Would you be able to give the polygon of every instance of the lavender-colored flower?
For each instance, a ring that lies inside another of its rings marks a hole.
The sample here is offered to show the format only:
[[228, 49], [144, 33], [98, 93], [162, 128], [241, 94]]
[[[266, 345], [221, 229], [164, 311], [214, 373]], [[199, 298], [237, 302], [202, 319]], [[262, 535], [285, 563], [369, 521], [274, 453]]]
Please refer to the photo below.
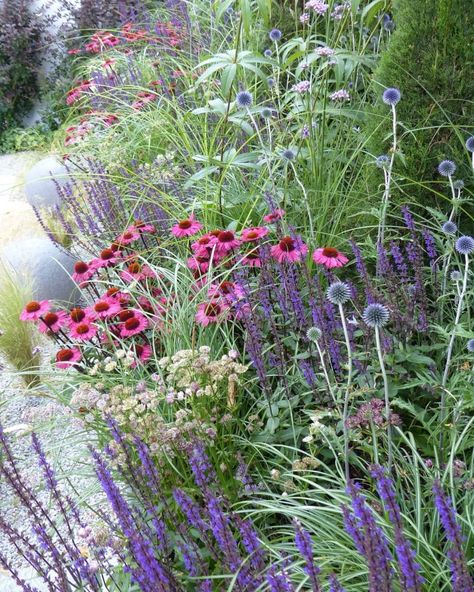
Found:
[[296, 156], [296, 152], [295, 150], [291, 148], [287, 148], [281, 152], [281, 155], [284, 160], [290, 161], [294, 160]]
[[267, 83], [270, 88], [272, 88], [275, 84], [275, 79], [272, 77], [268, 77], [267, 79]]
[[458, 229], [456, 224], [452, 221], [447, 220], [449, 221], [444, 222], [442, 226], [442, 230], [445, 234], [452, 235], [456, 233]]
[[381, 155], [376, 158], [375, 163], [378, 168], [385, 168], [389, 165], [390, 161], [390, 158], [386, 155]]
[[269, 58], [272, 57], [273, 53], [271, 49], [265, 49], [263, 53], [265, 57]]
[[388, 105], [391, 106], [395, 106], [400, 100], [401, 98], [401, 94], [398, 88], [387, 88], [383, 93], [382, 98], [383, 102]]
[[390, 33], [394, 31], [395, 27], [395, 23], [392, 19], [388, 18], [390, 19], [384, 20], [383, 26], [384, 30]]
[[473, 152], [474, 152], [474, 136], [470, 136], [466, 141], [466, 147], [468, 151]]
[[456, 166], [456, 165], [453, 161], [449, 160], [444, 160], [439, 163], [438, 167], [438, 171], [440, 175], [448, 177], [452, 176], [455, 172], [457, 167]]
[[329, 587], [329, 592], [346, 592], [338, 580], [335, 574], [330, 574], [329, 579], [330, 589]]
[[308, 576], [312, 592], [320, 592], [321, 588], [319, 583], [318, 576], [320, 569], [315, 565], [314, 560], [311, 537], [308, 532], [304, 529], [298, 521], [294, 521], [295, 533], [295, 544], [305, 562], [305, 571]]
[[366, 325], [372, 328], [378, 328], [382, 327], [388, 323], [390, 316], [389, 309], [388, 311], [387, 307], [379, 303], [372, 303], [367, 306], [364, 310], [362, 317]]
[[454, 180], [453, 185], [454, 189], [458, 191], [462, 190], [465, 186], [465, 182], [461, 179], [459, 179], [455, 181]]
[[281, 39], [282, 35], [282, 33], [279, 29], [273, 28], [269, 33], [269, 37], [271, 41], [277, 42]]
[[299, 94], [303, 94], [307, 92], [311, 89], [311, 84], [309, 81], [305, 80], [297, 83], [292, 86], [291, 91]]
[[236, 104], [237, 102], [238, 107], [248, 109], [246, 108], [250, 108], [253, 102], [253, 98], [251, 93], [245, 90], [237, 93], [236, 98]]
[[455, 247], [456, 251], [462, 255], [468, 255], [474, 251], [474, 238], [468, 235], [463, 235], [456, 240]]
[[474, 338], [473, 340], [472, 338], [467, 341], [467, 345], [466, 345], [468, 352], [473, 353], [474, 353]]
[[462, 280], [462, 276], [463, 277], [461, 272], [457, 270], [453, 270], [452, 272], [451, 270], [450, 277], [451, 281], [457, 282]]
[[326, 13], [329, 7], [329, 5], [322, 0], [308, 0], [305, 5], [306, 10], [307, 9], [311, 9], [317, 14], [322, 16]]
[[349, 300], [351, 296], [351, 291], [349, 285], [343, 282], [333, 282], [328, 288], [326, 294], [327, 299], [333, 304], [338, 305], [343, 304]]
[[334, 102], [341, 102], [350, 101], [351, 97], [348, 91], [344, 89], [340, 89], [329, 94], [329, 99]]

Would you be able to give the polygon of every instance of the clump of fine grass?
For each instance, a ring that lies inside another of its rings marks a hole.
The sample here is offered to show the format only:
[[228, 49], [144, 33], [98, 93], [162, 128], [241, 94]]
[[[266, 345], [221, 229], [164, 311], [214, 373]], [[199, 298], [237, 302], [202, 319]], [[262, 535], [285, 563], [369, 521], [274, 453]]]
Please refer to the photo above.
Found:
[[11, 270], [4, 265], [0, 263], [0, 352], [8, 363], [16, 369], [21, 375], [22, 379], [27, 387], [38, 385], [40, 379], [38, 371], [41, 357], [35, 351], [38, 341], [36, 327], [19, 319], [20, 315], [25, 303], [32, 299], [32, 289], [29, 283], [20, 283]]

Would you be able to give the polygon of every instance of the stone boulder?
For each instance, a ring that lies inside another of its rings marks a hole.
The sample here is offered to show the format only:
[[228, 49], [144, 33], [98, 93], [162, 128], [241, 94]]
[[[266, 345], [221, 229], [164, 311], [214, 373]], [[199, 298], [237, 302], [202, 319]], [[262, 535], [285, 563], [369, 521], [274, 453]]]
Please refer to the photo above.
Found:
[[61, 203], [61, 198], [58, 192], [57, 185], [62, 187], [70, 180], [70, 176], [66, 167], [57, 156], [49, 156], [39, 161], [30, 169], [25, 178], [25, 191], [27, 200], [29, 204], [37, 208], [51, 208]]

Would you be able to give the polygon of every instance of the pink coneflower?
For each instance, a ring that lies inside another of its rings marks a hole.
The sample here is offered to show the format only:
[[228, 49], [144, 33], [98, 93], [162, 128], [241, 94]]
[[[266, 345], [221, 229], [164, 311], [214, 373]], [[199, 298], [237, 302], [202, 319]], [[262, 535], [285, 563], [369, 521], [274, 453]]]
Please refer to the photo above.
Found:
[[120, 273], [120, 277], [126, 281], [142, 280], [148, 277], [155, 277], [155, 272], [147, 265], [143, 265], [136, 261], [132, 261], [128, 266], [126, 270]]
[[74, 307], [76, 308], [71, 309], [67, 318], [67, 323], [70, 327], [75, 324], [78, 324], [84, 321], [89, 322], [90, 320], [85, 310], [79, 307]]
[[141, 233], [147, 233], [152, 234], [156, 233], [156, 229], [154, 225], [152, 224], [148, 224], [146, 223], [141, 220], [135, 220], [132, 226], [132, 228], [138, 229], [137, 230]]
[[85, 318], [82, 322], [73, 324], [70, 327], [70, 334], [72, 338], [78, 341], [88, 341], [95, 337], [97, 333], [97, 327], [93, 324], [88, 321]]
[[134, 348], [137, 360], [132, 363], [131, 367], [134, 368], [140, 363], [145, 363], [151, 358], [152, 354], [152, 347], [148, 344], [134, 344]]
[[[198, 271], [201, 273], [207, 273], [211, 264], [211, 260], [210, 255], [207, 254], [203, 255], [195, 255], [187, 259], [187, 264], [188, 268], [194, 271]], [[212, 260], [214, 264], [218, 262], [218, 257], [214, 256]]]
[[198, 221], [197, 221], [192, 214], [188, 219], [184, 219], [180, 221], [172, 227], [171, 231], [173, 235], [179, 238], [191, 236], [197, 233], [202, 228], [202, 224]]
[[117, 299], [110, 297], [106, 298], [102, 298], [98, 300], [91, 306], [86, 309], [89, 317], [94, 320], [97, 319], [106, 319], [111, 317], [117, 314], [121, 311], [121, 306]]
[[80, 284], [89, 280], [93, 276], [95, 272], [95, 268], [94, 268], [87, 263], [83, 261], [79, 261], [74, 264], [74, 271], [72, 275], [72, 280], [79, 284]]
[[113, 287], [108, 289], [102, 297], [103, 298], [111, 298], [117, 301], [122, 306], [126, 304], [130, 301], [130, 295], [123, 292], [117, 287]]
[[215, 300], [213, 301], [199, 304], [197, 310], [195, 317], [196, 322], [200, 324], [205, 327], [210, 324], [219, 322], [222, 318], [227, 310], [225, 306], [221, 303]]
[[253, 227], [251, 228], [243, 229], [241, 235], [241, 242], [254, 242], [260, 240], [268, 234], [269, 230], [267, 227]]
[[130, 244], [140, 238], [140, 232], [133, 227], [129, 227], [123, 234], [118, 237], [115, 242], [118, 246]]
[[347, 257], [336, 249], [332, 247], [326, 247], [324, 248], [319, 248], [315, 250], [312, 256], [314, 262], [318, 264], [323, 265], [329, 269], [343, 266], [349, 261]]
[[215, 237], [214, 244], [216, 248], [218, 254], [223, 256], [227, 254], [234, 249], [239, 246], [240, 242], [235, 236], [234, 232], [230, 230], [219, 231]]
[[38, 320], [42, 316], [49, 311], [50, 307], [50, 303], [47, 299], [42, 301], [31, 301], [27, 303], [20, 316], [20, 319], [24, 321], [34, 321]]
[[224, 281], [219, 284], [212, 284], [208, 291], [208, 297], [213, 298], [221, 297], [230, 304], [234, 303], [235, 301], [244, 297], [245, 293], [242, 287], [238, 284], [234, 282], [230, 281]]
[[117, 264], [121, 259], [121, 253], [117, 250], [114, 251], [112, 248], [107, 248], [101, 252], [99, 257], [92, 260], [88, 265], [96, 269], [103, 267], [106, 267]]
[[53, 312], [49, 311], [41, 317], [38, 327], [40, 332], [45, 333], [51, 332], [56, 333], [66, 324], [67, 320], [67, 315], [64, 311]]
[[196, 241], [191, 244], [191, 248], [196, 254], [201, 255], [205, 255], [209, 253], [212, 249], [215, 241], [215, 237], [208, 234], [205, 234]]
[[130, 337], [134, 335], [138, 334], [145, 330], [148, 326], [148, 321], [145, 316], [138, 312], [134, 312], [133, 316], [129, 318], [121, 325], [120, 330], [120, 336], [123, 338]]
[[263, 220], [268, 223], [274, 223], [281, 219], [285, 215], [285, 211], [280, 208], [275, 209], [275, 210], [268, 214], [263, 217]]
[[300, 238], [293, 238], [289, 236], [284, 236], [278, 244], [273, 246], [270, 251], [272, 256], [280, 263], [287, 262], [298, 262], [308, 253], [308, 247], [302, 242]]
[[70, 367], [78, 362], [81, 358], [81, 353], [79, 349], [75, 348], [64, 348], [59, 350], [56, 354], [56, 365], [58, 368], [65, 369]]
[[261, 267], [261, 260], [259, 254], [259, 250], [257, 249], [253, 249], [253, 250], [245, 254], [241, 261], [241, 264], [244, 265], [252, 267]]

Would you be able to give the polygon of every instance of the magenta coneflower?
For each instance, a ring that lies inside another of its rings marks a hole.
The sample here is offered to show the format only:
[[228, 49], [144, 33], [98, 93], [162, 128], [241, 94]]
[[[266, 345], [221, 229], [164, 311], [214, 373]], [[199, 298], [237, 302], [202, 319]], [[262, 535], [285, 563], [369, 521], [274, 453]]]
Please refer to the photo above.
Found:
[[74, 307], [76, 308], [71, 309], [67, 317], [67, 323], [70, 327], [75, 324], [78, 324], [84, 321], [89, 323], [90, 319], [85, 310], [79, 307]]
[[120, 336], [123, 338], [130, 337], [134, 335], [138, 334], [145, 330], [148, 326], [148, 321], [145, 316], [138, 312], [134, 312], [133, 316], [125, 321], [120, 327]]
[[212, 284], [208, 291], [208, 296], [211, 298], [216, 298], [221, 297], [230, 304], [234, 303], [235, 301], [244, 297], [245, 293], [242, 287], [238, 284], [234, 282], [230, 281], [224, 281], [219, 284]]
[[74, 264], [74, 271], [72, 275], [72, 280], [79, 284], [88, 281], [92, 277], [96, 270], [87, 263], [83, 261], [79, 261]]
[[215, 241], [215, 237], [208, 234], [205, 234], [196, 241], [191, 244], [191, 249], [196, 253], [200, 255], [204, 255], [208, 253], [212, 250]]
[[197, 233], [202, 228], [202, 224], [198, 221], [197, 221], [192, 214], [188, 219], [184, 219], [178, 222], [172, 227], [171, 231], [173, 235], [179, 238], [191, 236]]
[[130, 244], [140, 238], [140, 232], [136, 229], [130, 226], [127, 230], [118, 237], [115, 242], [120, 246]]
[[289, 236], [284, 236], [278, 244], [273, 246], [270, 251], [272, 256], [280, 263], [287, 262], [299, 262], [308, 253], [308, 247], [298, 238], [293, 238]]
[[156, 229], [154, 225], [152, 224], [148, 224], [144, 222], [141, 220], [135, 220], [133, 224], [130, 228], [134, 228], [140, 232], [141, 233], [147, 233], [152, 234], [156, 233]]
[[78, 341], [88, 341], [95, 337], [97, 333], [97, 327], [86, 319], [82, 322], [70, 325], [70, 334], [72, 338]]
[[98, 300], [91, 306], [86, 309], [89, 317], [94, 320], [99, 319], [106, 319], [116, 315], [121, 311], [121, 306], [118, 300], [111, 297], [106, 297]]
[[241, 261], [241, 264], [244, 265], [252, 267], [261, 267], [261, 261], [258, 249], [254, 249], [245, 254]]
[[68, 368], [78, 362], [81, 358], [81, 352], [76, 348], [64, 348], [59, 350], [56, 354], [56, 367], [63, 369]]
[[340, 252], [336, 249], [332, 247], [326, 247], [324, 248], [319, 248], [315, 250], [312, 256], [314, 262], [318, 264], [323, 265], [328, 269], [340, 267], [344, 266], [349, 260], [344, 254]]
[[263, 218], [264, 222], [270, 223], [274, 223], [281, 219], [285, 215], [285, 211], [283, 209], [277, 208], [270, 213], [264, 216]]
[[127, 269], [120, 273], [120, 277], [126, 281], [129, 282], [136, 280], [140, 280], [144, 279], [148, 277], [155, 277], [155, 274], [151, 268], [147, 265], [143, 265], [136, 261], [132, 261], [128, 266]]
[[92, 260], [88, 265], [94, 268], [108, 267], [117, 263], [121, 260], [121, 253], [117, 250], [114, 251], [112, 248], [107, 248], [101, 252], [99, 257]]
[[[187, 264], [188, 268], [194, 271], [198, 271], [201, 273], [207, 273], [211, 264], [210, 256], [207, 254], [205, 255], [195, 255], [187, 259]], [[214, 265], [218, 262], [219, 258], [217, 256], [213, 256], [212, 261]]]
[[145, 363], [151, 358], [152, 354], [152, 347], [148, 344], [135, 344], [133, 350], [134, 348], [137, 360], [132, 363], [131, 367], [134, 368], [140, 363]]
[[267, 227], [253, 227], [251, 228], [243, 229], [241, 235], [241, 241], [245, 243], [246, 242], [254, 242], [260, 240], [268, 234], [269, 230]]
[[235, 236], [234, 232], [230, 230], [221, 231], [215, 236], [214, 243], [218, 254], [223, 256], [227, 254], [234, 249], [239, 246], [240, 242]]
[[197, 310], [195, 317], [196, 322], [200, 324], [205, 327], [210, 324], [219, 322], [223, 317], [227, 309], [223, 304], [215, 300], [214, 301], [199, 304]]
[[40, 332], [45, 333], [51, 332], [56, 333], [66, 324], [68, 316], [64, 311], [53, 312], [49, 311], [42, 316], [39, 323], [38, 328]]
[[49, 311], [50, 307], [50, 303], [47, 299], [42, 301], [32, 301], [28, 302], [20, 315], [20, 319], [24, 321], [34, 321], [38, 320], [42, 316]]

